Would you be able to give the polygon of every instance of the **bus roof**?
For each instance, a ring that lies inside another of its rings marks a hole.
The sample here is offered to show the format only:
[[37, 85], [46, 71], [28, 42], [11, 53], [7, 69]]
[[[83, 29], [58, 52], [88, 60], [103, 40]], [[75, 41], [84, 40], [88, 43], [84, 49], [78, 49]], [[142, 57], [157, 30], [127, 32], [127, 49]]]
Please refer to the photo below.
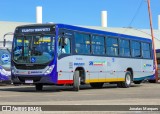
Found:
[[53, 24], [47, 23], [49, 24], [32, 24], [19, 26], [16, 28], [21, 27], [30, 27], [37, 26], [35, 27], [46, 26], [58, 26], [60, 28], [65, 28], [71, 30], [79, 31], [87, 33], [104, 35], [116, 37], [120, 37], [122, 38], [136, 40], [148, 42], [151, 42], [151, 39], [143, 37], [136, 36], [132, 35], [128, 35], [120, 33], [113, 32], [107, 31], [104, 29], [96, 27], [86, 27], [78, 26], [63, 24]]

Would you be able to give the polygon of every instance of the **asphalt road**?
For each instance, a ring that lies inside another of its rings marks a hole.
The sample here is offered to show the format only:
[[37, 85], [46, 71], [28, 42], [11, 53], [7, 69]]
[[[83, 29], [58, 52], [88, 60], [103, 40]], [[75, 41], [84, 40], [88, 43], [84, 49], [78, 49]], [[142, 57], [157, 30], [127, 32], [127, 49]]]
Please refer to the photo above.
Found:
[[81, 90], [78, 92], [72, 91], [72, 87], [66, 86], [65, 87], [61, 86], [57, 87], [58, 86], [45, 86], [42, 92], [36, 92], [34, 86], [6, 86], [0, 86], [0, 104], [51, 104], [69, 104], [67, 103], [76, 104], [110, 104], [125, 104], [143, 104], [145, 105], [146, 103], [152, 105], [160, 104], [160, 83], [154, 84], [148, 83], [144, 83], [139, 85], [132, 84], [132, 87], [128, 88], [119, 88], [118, 89], [116, 85], [105, 84], [103, 88], [101, 89], [94, 89], [89, 86], [90, 85], [82, 86], [81, 85]]
[[119, 88], [118, 89], [116, 85], [113, 85], [105, 84], [103, 88], [101, 89], [94, 89], [89, 86], [90, 85], [81, 86], [81, 90], [78, 92], [72, 91], [72, 87], [66, 86], [45, 86], [43, 90], [44, 91], [38, 92], [35, 90], [34, 86], [26, 86], [22, 85], [18, 86], [9, 85], [5, 86], [0, 85], [0, 105], [160, 105], [160, 83], [153, 84], [149, 83], [143, 83], [139, 85], [131, 84], [133, 85], [129, 88]]

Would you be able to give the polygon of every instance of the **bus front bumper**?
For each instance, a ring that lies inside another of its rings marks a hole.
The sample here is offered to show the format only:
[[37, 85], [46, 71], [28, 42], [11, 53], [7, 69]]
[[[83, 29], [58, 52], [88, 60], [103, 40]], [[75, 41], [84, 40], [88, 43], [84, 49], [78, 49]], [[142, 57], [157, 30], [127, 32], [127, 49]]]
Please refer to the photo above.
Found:
[[37, 84], [39, 83], [44, 84], [56, 84], [53, 80], [51, 76], [12, 76], [13, 85], [14, 84]]

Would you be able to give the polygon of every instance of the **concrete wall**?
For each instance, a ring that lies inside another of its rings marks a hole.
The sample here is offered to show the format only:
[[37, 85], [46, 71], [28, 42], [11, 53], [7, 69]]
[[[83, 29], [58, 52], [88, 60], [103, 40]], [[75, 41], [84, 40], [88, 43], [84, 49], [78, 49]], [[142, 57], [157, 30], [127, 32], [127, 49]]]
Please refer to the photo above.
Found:
[[[16, 27], [17, 26], [21, 25], [32, 24], [30, 23], [16, 22], [10, 22], [0, 21], [0, 41], [4, 41], [3, 40], [4, 33], [5, 34], [9, 32], [14, 32], [14, 31]], [[7, 35], [6, 40], [12, 41], [12, 36], [8, 36]]]

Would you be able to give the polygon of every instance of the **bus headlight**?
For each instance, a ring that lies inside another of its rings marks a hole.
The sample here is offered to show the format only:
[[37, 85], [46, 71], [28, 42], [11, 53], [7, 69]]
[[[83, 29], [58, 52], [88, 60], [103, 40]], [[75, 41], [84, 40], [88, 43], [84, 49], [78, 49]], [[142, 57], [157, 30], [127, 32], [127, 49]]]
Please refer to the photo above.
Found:
[[54, 67], [54, 65], [53, 65], [49, 66], [49, 67], [45, 72], [44, 74], [46, 75], [51, 73]]
[[9, 76], [8, 75], [8, 74], [4, 69], [0, 69], [0, 73], [3, 75]]

